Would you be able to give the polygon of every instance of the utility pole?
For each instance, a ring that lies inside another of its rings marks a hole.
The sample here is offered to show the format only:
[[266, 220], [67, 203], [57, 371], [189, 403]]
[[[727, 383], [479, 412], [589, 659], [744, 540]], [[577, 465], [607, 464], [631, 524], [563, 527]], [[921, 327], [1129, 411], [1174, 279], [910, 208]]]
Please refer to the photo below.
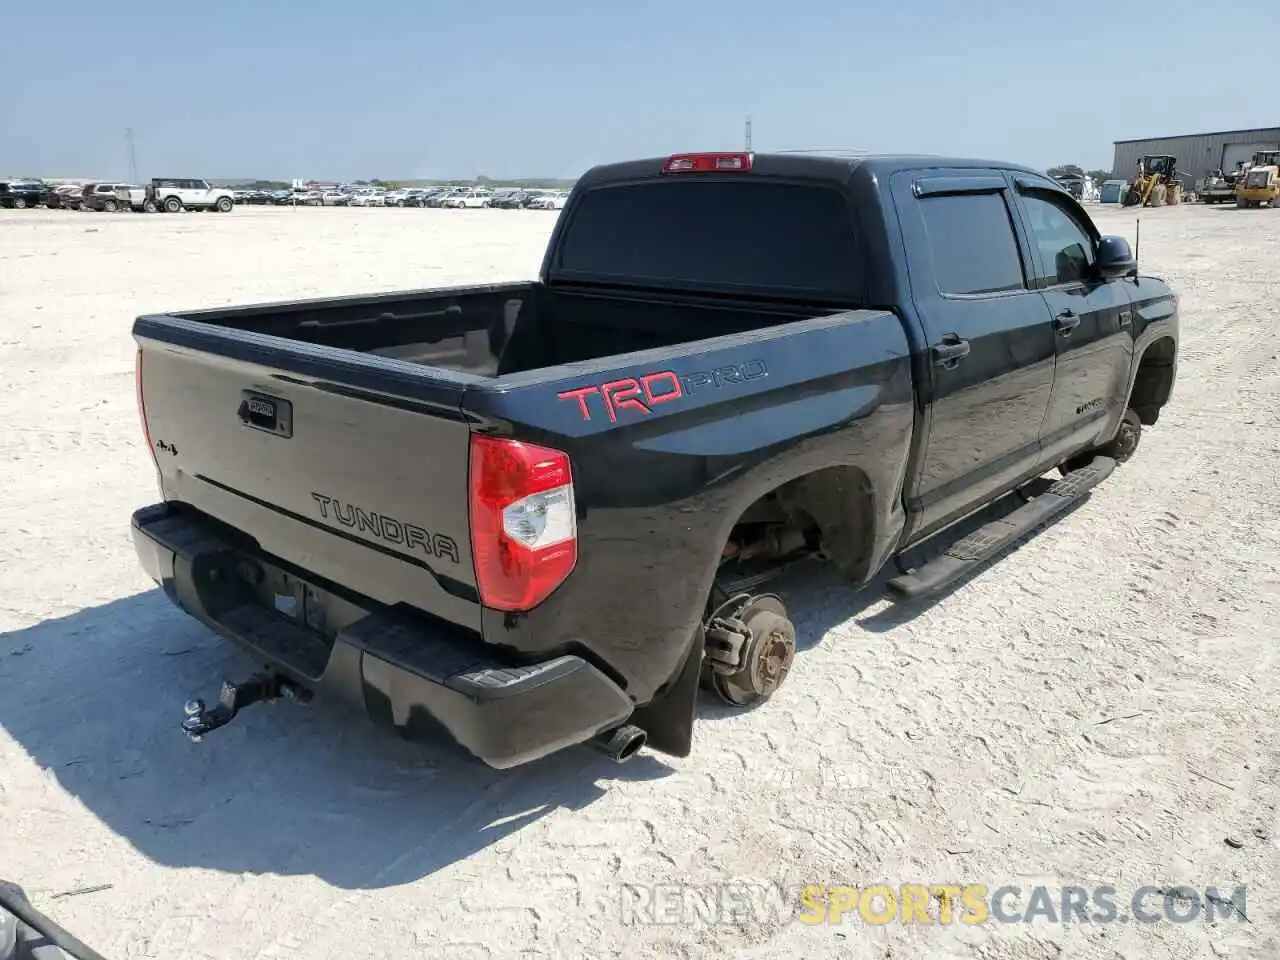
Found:
[[135, 184], [139, 183], [133, 127], [126, 128], [126, 138], [129, 156], [131, 182]]
[[746, 152], [751, 152], [752, 148], [752, 117], [748, 114], [745, 119], [745, 148]]

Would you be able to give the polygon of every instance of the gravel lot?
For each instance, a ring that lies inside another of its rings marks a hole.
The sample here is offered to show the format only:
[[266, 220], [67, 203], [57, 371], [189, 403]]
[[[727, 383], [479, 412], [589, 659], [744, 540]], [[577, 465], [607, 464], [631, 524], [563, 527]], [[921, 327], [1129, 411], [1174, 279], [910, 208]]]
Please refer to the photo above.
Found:
[[[1133, 460], [1077, 509], [935, 603], [907, 612], [829, 579], [786, 586], [805, 649], [780, 697], [748, 715], [705, 706], [692, 757], [676, 761], [645, 755], [622, 767], [579, 749], [503, 775], [458, 760], [445, 749], [409, 745], [334, 707], [259, 707], [196, 748], [178, 732], [182, 701], [252, 666], [162, 599], [138, 569], [126, 529], [131, 510], [156, 498], [134, 406], [132, 320], [140, 312], [525, 277], [535, 274], [555, 214], [541, 212], [239, 209], [228, 215], [109, 215], [0, 211], [0, 872], [81, 937], [112, 958], [587, 957], [1019, 958], [1280, 956], [1280, 434], [1280, 367], [1275, 304], [1280, 292], [1280, 212], [1182, 206], [1142, 214], [1143, 265], [1182, 293], [1182, 347], [1174, 401]], [[1248, 922], [872, 926], [851, 915], [839, 927], [743, 918], [653, 926], [624, 913], [623, 885], [675, 883], [1115, 885], [1121, 904], [1139, 886], [1248, 887]], [[1134, 214], [1104, 207], [1096, 215], [1104, 230], [1133, 236]]]

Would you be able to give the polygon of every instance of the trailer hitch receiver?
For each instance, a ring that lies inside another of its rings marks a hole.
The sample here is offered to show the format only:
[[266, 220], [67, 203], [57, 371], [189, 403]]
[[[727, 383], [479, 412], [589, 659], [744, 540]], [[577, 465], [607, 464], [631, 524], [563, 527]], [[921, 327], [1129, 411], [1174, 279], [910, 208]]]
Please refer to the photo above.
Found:
[[243, 709], [258, 702], [273, 702], [281, 696], [305, 704], [311, 700], [311, 692], [276, 672], [260, 672], [237, 684], [225, 680], [221, 686], [217, 705], [210, 709], [202, 699], [193, 699], [185, 704], [182, 731], [192, 742], [199, 743], [209, 733], [229, 723]]

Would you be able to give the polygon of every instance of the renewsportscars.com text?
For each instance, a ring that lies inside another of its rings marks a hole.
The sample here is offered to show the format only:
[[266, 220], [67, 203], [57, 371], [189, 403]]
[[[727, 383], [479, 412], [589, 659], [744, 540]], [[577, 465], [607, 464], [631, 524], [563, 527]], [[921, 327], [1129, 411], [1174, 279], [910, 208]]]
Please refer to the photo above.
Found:
[[1228, 888], [1150, 884], [1125, 893], [1110, 885], [1061, 887], [940, 883], [849, 885], [798, 885], [730, 883], [705, 885], [623, 885], [619, 904], [624, 925], [707, 925], [755, 922], [772, 926], [798, 922], [810, 925], [853, 923], [930, 925], [1029, 924], [1193, 923], [1227, 920], [1247, 921], [1247, 887], [1239, 886]]

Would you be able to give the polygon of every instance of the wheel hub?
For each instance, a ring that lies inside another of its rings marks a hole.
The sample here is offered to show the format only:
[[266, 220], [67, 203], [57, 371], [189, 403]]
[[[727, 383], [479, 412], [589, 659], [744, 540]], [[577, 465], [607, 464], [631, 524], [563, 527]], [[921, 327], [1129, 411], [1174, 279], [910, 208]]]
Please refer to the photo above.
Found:
[[740, 652], [734, 664], [726, 663], [723, 649], [713, 658], [709, 678], [711, 688], [726, 702], [735, 706], [746, 707], [767, 699], [775, 693], [789, 674], [796, 651], [796, 633], [783, 605], [776, 597], [766, 595], [748, 599], [736, 617], [727, 622], [739, 629], [741, 635]]
[[1130, 423], [1124, 422], [1121, 426], [1116, 438], [1115, 450], [1117, 455], [1115, 459], [1119, 462], [1132, 456], [1137, 447], [1140, 434]]

